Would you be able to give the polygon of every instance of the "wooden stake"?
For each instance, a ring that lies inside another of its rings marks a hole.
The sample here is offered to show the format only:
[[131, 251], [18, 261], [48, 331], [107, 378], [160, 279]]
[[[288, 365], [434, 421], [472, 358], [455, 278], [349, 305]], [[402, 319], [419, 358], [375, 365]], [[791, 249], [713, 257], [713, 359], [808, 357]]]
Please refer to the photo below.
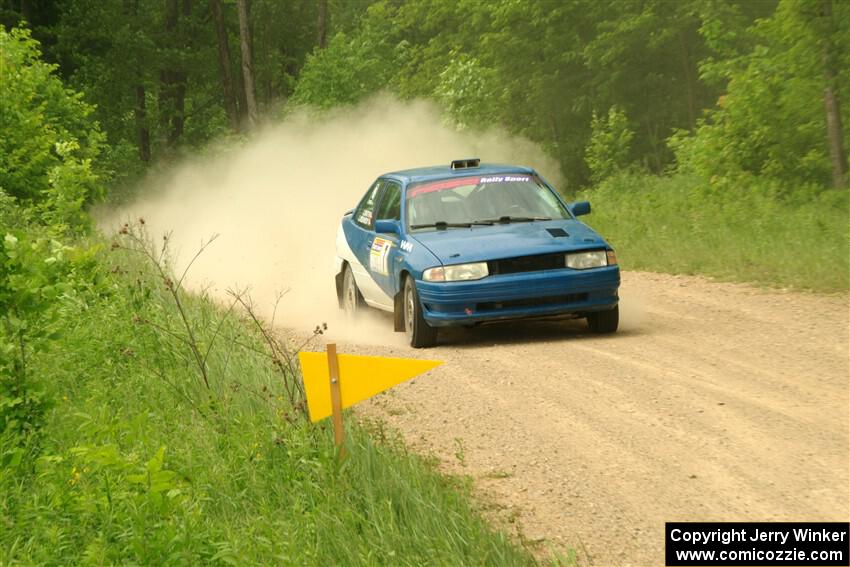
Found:
[[338, 455], [341, 460], [345, 455], [344, 440], [344, 434], [340, 382], [339, 366], [335, 343], [327, 344], [327, 352], [330, 382], [332, 414], [335, 444], [338, 450]]

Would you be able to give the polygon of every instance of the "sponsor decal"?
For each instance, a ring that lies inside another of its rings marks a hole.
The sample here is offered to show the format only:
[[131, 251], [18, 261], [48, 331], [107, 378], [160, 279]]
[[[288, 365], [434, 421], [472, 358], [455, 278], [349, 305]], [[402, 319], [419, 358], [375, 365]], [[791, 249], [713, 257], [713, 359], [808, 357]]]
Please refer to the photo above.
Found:
[[527, 175], [495, 175], [493, 176], [483, 176], [456, 178], [427, 183], [415, 186], [408, 190], [408, 197], [412, 198], [421, 194], [464, 186], [491, 183], [528, 182], [532, 181], [532, 177]]
[[388, 259], [390, 250], [393, 245], [393, 241], [385, 239], [380, 237], [376, 237], [372, 244], [370, 252], [370, 269], [373, 273], [383, 275], [388, 275]]
[[408, 252], [412, 252], [413, 250], [413, 245], [412, 243], [405, 240], [401, 240], [400, 247], [403, 251]]
[[491, 183], [522, 182], [527, 182], [532, 179], [528, 176], [491, 176], [489, 177], [482, 177], [479, 181], [480, 184]]

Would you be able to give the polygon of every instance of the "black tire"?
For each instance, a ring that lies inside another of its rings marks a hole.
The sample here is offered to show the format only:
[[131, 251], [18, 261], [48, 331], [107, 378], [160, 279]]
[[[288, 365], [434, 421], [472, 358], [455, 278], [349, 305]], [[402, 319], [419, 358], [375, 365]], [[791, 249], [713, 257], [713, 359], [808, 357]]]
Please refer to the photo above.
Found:
[[437, 337], [437, 329], [428, 325], [422, 314], [422, 308], [419, 300], [414, 281], [412, 277], [405, 278], [403, 305], [404, 313], [405, 331], [407, 335], [410, 346], [417, 348], [427, 348], [435, 345]]
[[342, 299], [341, 304], [343, 309], [347, 316], [354, 318], [361, 314], [366, 307], [365, 301], [357, 286], [350, 266], [346, 265], [343, 277], [342, 294]]
[[605, 334], [617, 332], [619, 321], [619, 307], [615, 306], [612, 310], [599, 311], [588, 314], [587, 319], [588, 326], [591, 332], [599, 334]]

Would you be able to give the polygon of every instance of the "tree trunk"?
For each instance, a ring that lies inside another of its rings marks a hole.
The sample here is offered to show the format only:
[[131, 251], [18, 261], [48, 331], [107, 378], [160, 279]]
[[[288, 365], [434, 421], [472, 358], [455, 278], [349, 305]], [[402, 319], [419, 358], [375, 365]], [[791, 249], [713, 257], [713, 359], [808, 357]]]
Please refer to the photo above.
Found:
[[[162, 130], [167, 132], [172, 112], [171, 103], [173, 64], [169, 59], [174, 56], [170, 53], [159, 72], [160, 86], [157, 102], [159, 123]], [[165, 0], [164, 21], [165, 34], [163, 47], [168, 51], [172, 51], [174, 36], [178, 17], [177, 0]]]
[[845, 187], [847, 183], [848, 165], [843, 142], [843, 133], [840, 106], [840, 101], [832, 89], [833, 88], [827, 87], [824, 93], [824, 100], [826, 109], [827, 123], [827, 127], [830, 155], [833, 167], [833, 184], [835, 188], [841, 188]]
[[258, 114], [255, 93], [253, 66], [252, 42], [250, 20], [250, 0], [237, 0], [240, 28], [240, 40], [242, 67], [243, 83], [247, 108], [248, 122], [251, 128], [255, 127], [258, 121]]
[[32, 16], [32, 9], [31, 4], [29, 0], [20, 0], [19, 7], [19, 12], [22, 18], [32, 30], [33, 27]]
[[[160, 73], [160, 95], [159, 99], [160, 121], [166, 133], [167, 146], [174, 146], [183, 134], [185, 119], [185, 98], [187, 78], [187, 74], [180, 61], [167, 61]], [[176, 51], [184, 47], [178, 27], [180, 13], [178, 4], [178, 0], [166, 0], [165, 18], [166, 44]], [[183, 5], [184, 16], [190, 12], [190, 3], [184, 0]]]
[[318, 0], [318, 13], [317, 36], [317, 44], [320, 49], [324, 49], [327, 44], [327, 35], [329, 15], [328, 12], [328, 0]]
[[[131, 63], [135, 68], [136, 77], [132, 88], [135, 100], [133, 109], [139, 158], [142, 163], [147, 164], [151, 162], [151, 154], [150, 131], [148, 123], [146, 103], [146, 89], [144, 83], [145, 79], [141, 64], [137, 59]], [[138, 0], [125, 0], [123, 6], [130, 23], [130, 28], [134, 33], [138, 31]]]
[[137, 133], [137, 142], [140, 160], [144, 163], [149, 163], [151, 158], [150, 137], [149, 130], [147, 125], [145, 93], [145, 87], [141, 84], [137, 84], [134, 89], [136, 102], [134, 110], [135, 121]]
[[838, 71], [835, 63], [833, 37], [835, 30], [832, 12], [832, 0], [824, 0], [822, 4], [822, 16], [826, 22], [827, 37], [824, 41], [823, 53], [824, 69], [826, 86], [824, 90], [824, 102], [826, 114], [828, 144], [833, 173], [833, 184], [835, 188], [842, 188], [846, 186], [848, 179], [848, 165], [847, 156], [844, 149], [843, 132], [840, 104], [840, 98], [838, 92]]
[[230, 126], [233, 131], [238, 131], [240, 120], [239, 111], [232, 73], [232, 60], [229, 41], [222, 8], [221, 0], [209, 0], [218, 42], [219, 70], [223, 89], [225, 108], [229, 121]]
[[172, 95], [172, 106], [173, 112], [171, 118], [171, 127], [168, 135], [167, 142], [169, 146], [174, 146], [182, 136], [184, 131], [185, 119], [185, 98], [187, 78], [185, 71], [177, 71], [174, 76]]

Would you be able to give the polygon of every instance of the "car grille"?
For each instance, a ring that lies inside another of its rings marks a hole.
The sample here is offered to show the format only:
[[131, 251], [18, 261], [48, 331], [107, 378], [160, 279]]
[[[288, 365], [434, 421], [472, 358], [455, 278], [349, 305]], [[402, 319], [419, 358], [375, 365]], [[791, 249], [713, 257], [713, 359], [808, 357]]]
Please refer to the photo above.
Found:
[[571, 294], [514, 300], [494, 302], [483, 302], [476, 305], [476, 311], [491, 311], [514, 308], [576, 303], [587, 301], [588, 297], [588, 293], [578, 293], [576, 294]]
[[508, 274], [558, 269], [566, 268], [565, 253], [559, 253], [517, 257], [488, 261], [488, 270], [491, 275], [500, 274]]

